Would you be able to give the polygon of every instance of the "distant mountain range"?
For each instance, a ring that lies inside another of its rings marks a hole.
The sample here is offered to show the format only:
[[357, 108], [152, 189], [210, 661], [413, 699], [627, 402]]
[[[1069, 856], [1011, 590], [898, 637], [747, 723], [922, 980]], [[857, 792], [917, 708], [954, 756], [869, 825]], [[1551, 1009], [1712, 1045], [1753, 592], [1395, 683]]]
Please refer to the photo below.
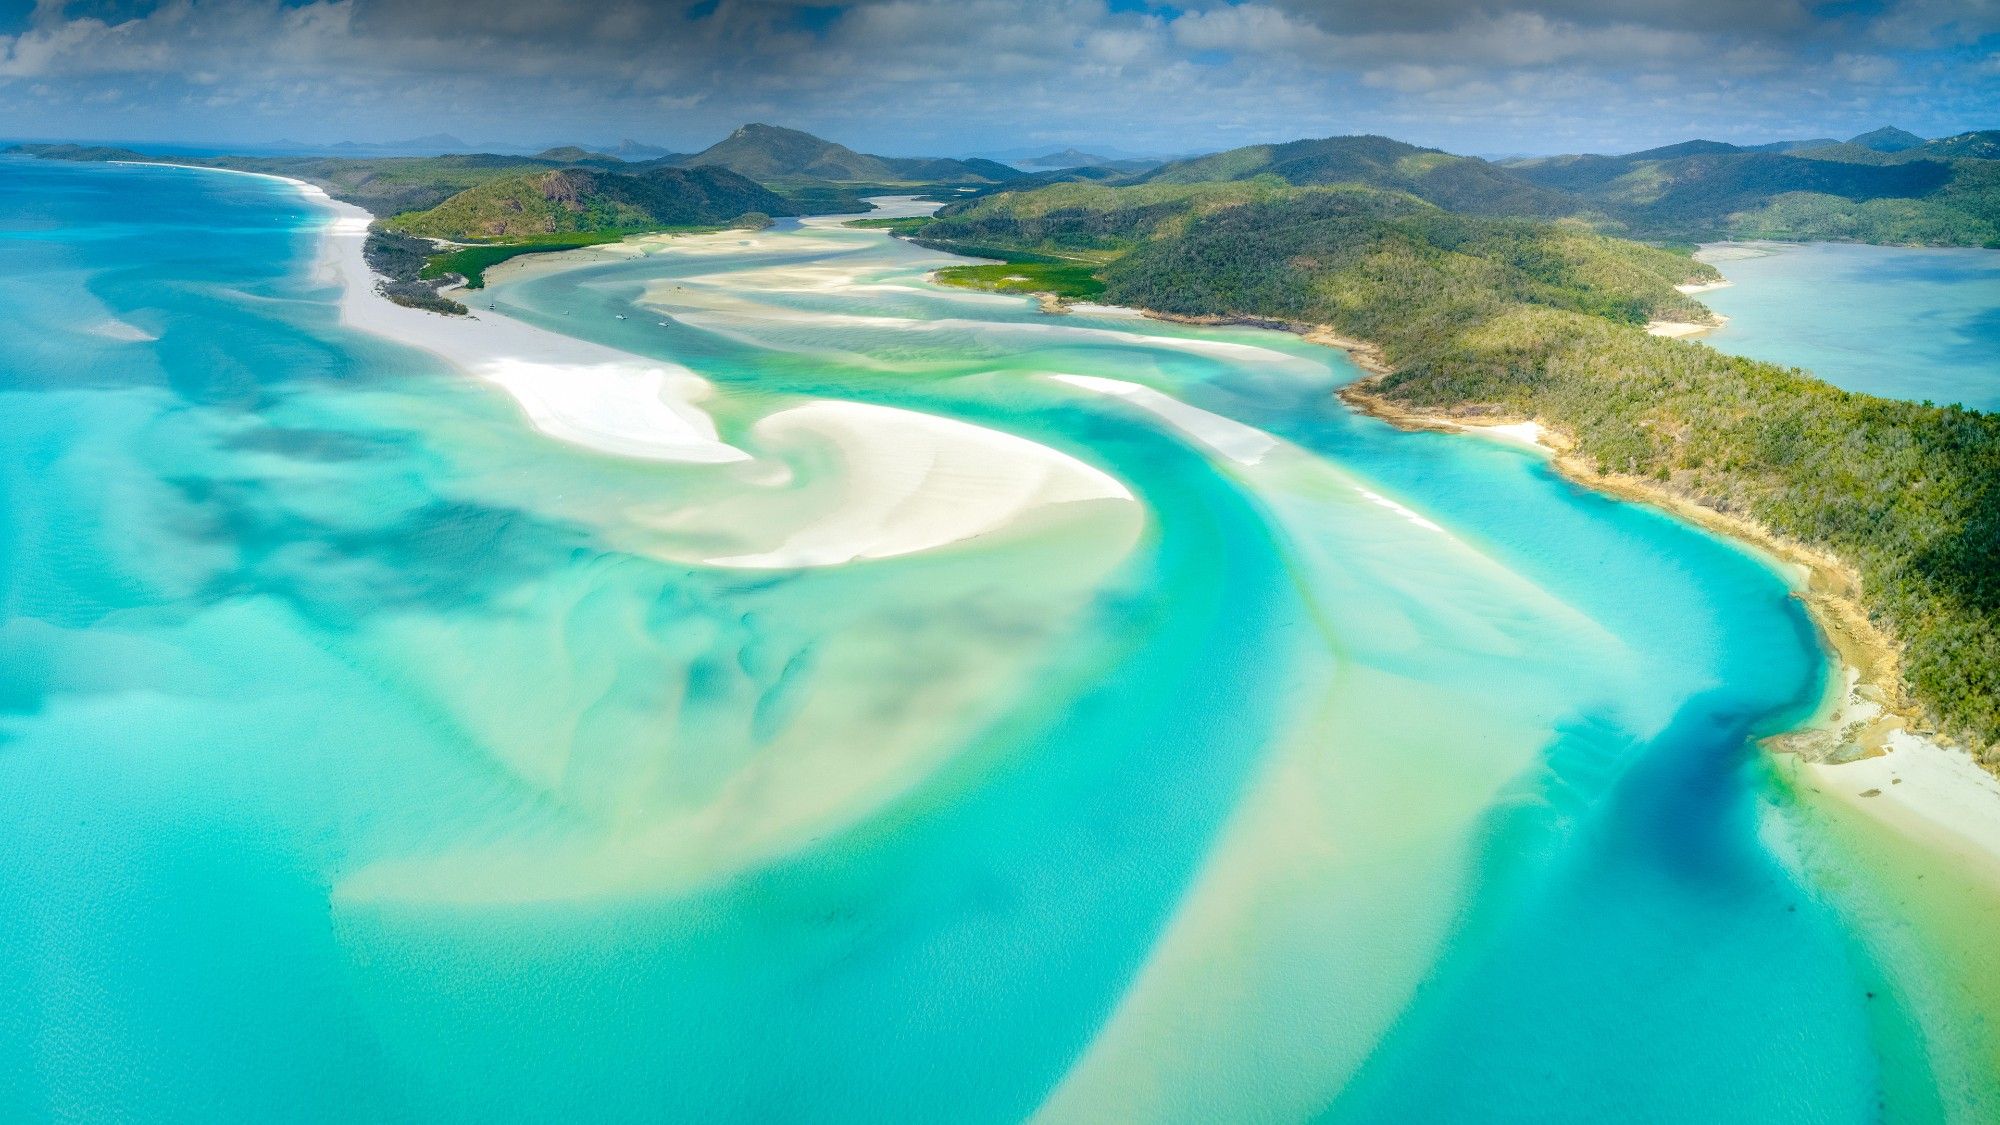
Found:
[[[1294, 186], [1358, 185], [1403, 192], [1451, 211], [1477, 215], [1574, 218], [1608, 233], [1679, 242], [1738, 237], [1847, 240], [1940, 245], [2000, 245], [2000, 131], [1980, 131], [1934, 140], [1887, 126], [1840, 142], [1829, 138], [1782, 141], [1750, 146], [1699, 139], [1616, 156], [1576, 155], [1486, 161], [1376, 136], [1347, 136], [1248, 146], [1129, 172], [1103, 167], [1055, 167], [1003, 186], [1014, 191], [1068, 182], [1113, 186], [1178, 185], [1270, 179]], [[1093, 155], [1076, 149], [1039, 157], [1054, 166]]]
[[[868, 154], [798, 130], [750, 123], [699, 153], [674, 155], [626, 140], [611, 151], [564, 144], [527, 157], [477, 152], [423, 157], [174, 157], [305, 178], [382, 215], [432, 208], [481, 184], [568, 167], [642, 178], [662, 170], [725, 169], [784, 199], [790, 205], [744, 204], [771, 214], [863, 211], [862, 196], [873, 191], [931, 191], [934, 198], [958, 198], [1075, 183], [1129, 186], [1268, 180], [1294, 186], [1354, 184], [1407, 194], [1447, 210], [1477, 215], [1576, 219], [1602, 231], [1663, 242], [1755, 237], [1950, 245], [2000, 245], [2000, 129], [1931, 140], [1888, 126], [1840, 142], [1820, 137], [1747, 146], [1700, 139], [1619, 155], [1582, 154], [1489, 161], [1366, 134], [1250, 146], [1158, 164], [1120, 160], [1075, 147], [1033, 154], [1022, 162], [1047, 166], [1032, 172], [984, 158], [891, 157]], [[67, 159], [147, 159], [136, 151], [98, 146], [32, 145], [24, 150]], [[443, 145], [457, 138], [442, 134], [415, 140]]]
[[1504, 162], [1504, 170], [1542, 188], [1567, 194], [1609, 229], [1657, 240], [1747, 237], [1949, 245], [2000, 245], [2000, 130], [1986, 130], [1931, 141], [1896, 128], [1883, 128], [1840, 142], [1797, 142], [1747, 147], [1702, 139], [1618, 156], [1584, 155], [1535, 158]]

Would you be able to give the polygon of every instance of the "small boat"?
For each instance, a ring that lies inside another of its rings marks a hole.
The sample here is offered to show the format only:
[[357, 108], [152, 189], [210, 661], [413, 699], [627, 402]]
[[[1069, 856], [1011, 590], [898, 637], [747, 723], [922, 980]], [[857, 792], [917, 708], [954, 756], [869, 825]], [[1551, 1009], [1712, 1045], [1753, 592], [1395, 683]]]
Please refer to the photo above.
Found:
[[616, 315], [615, 319], [622, 321], [628, 318], [624, 315], [620, 314]]

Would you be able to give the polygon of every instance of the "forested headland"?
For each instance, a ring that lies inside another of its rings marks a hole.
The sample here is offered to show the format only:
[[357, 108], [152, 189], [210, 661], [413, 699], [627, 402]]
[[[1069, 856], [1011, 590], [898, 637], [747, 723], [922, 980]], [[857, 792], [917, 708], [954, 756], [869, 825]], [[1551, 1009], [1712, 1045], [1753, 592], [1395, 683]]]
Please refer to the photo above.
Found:
[[1579, 222], [1492, 218], [1447, 212], [1408, 194], [1358, 187], [1298, 188], [1275, 179], [1114, 188], [1074, 183], [949, 207], [912, 234], [931, 245], [1106, 257], [1095, 275], [1106, 301], [1182, 316], [1245, 318], [1324, 326], [1377, 346], [1385, 370], [1369, 390], [1391, 404], [1416, 412], [1536, 419], [1568, 438], [1582, 464], [1707, 508], [1753, 521], [1783, 539], [1835, 555], [1859, 575], [1857, 597], [1872, 623], [1900, 644], [1907, 703], [1926, 720], [1992, 758], [2000, 737], [2000, 416], [1844, 392], [1800, 372], [1646, 334], [1649, 319], [1701, 319], [1706, 311], [1674, 286], [1716, 276], [1684, 253], [1603, 237]]

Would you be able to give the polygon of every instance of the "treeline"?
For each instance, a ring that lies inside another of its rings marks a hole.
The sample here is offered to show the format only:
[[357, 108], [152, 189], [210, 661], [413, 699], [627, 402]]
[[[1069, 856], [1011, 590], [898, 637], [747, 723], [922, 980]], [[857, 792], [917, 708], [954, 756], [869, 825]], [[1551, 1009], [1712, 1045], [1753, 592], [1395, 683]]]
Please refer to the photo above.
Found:
[[429, 210], [396, 215], [382, 225], [419, 236], [457, 240], [523, 239], [562, 235], [719, 225], [753, 212], [764, 216], [795, 214], [787, 201], [750, 180], [724, 168], [706, 166], [690, 169], [660, 168], [638, 176], [581, 168], [566, 168], [503, 178], [462, 191]]
[[1651, 318], [1700, 319], [1707, 314], [1673, 284], [1715, 276], [1708, 268], [1676, 253], [1598, 236], [1573, 224], [1475, 218], [1445, 213], [1406, 196], [1355, 188], [1270, 190], [1234, 202], [1194, 185], [1177, 204], [1154, 191], [1070, 186], [947, 208], [922, 236], [1040, 250], [1129, 248], [1102, 269], [1106, 300], [1173, 313], [1320, 323], [1379, 345], [1392, 371], [1375, 390], [1411, 408], [1440, 412], [1478, 409], [1538, 418], [1574, 437], [1578, 453], [1603, 471], [1634, 475], [1715, 510], [1747, 516], [1788, 537], [1835, 553], [1860, 571], [1866, 608], [1905, 648], [1904, 676], [1911, 696], [1940, 727], [1982, 748], [2000, 743], [2000, 416], [1843, 392], [1800, 372], [1647, 335], [1638, 325]]
[[1860, 571], [1865, 608], [1904, 646], [1906, 687], [1935, 723], [1982, 748], [2000, 743], [2000, 417], [1969, 410], [1889, 400], [1838, 390], [1799, 371], [1721, 354], [1700, 345], [1656, 339], [1588, 316], [1516, 306], [1455, 334], [1376, 332], [1396, 370], [1379, 384], [1379, 392], [1410, 407], [1450, 411], [1477, 404], [1543, 420], [1572, 435], [1601, 471], [1639, 475], [1712, 509], [1747, 516], [1793, 539], [1830, 550]]
[[441, 295], [438, 290], [441, 279], [424, 276], [429, 258], [435, 251], [430, 241], [401, 233], [377, 230], [369, 232], [364, 245], [364, 257], [369, 267], [383, 278], [377, 284], [377, 291], [394, 303], [449, 315], [465, 315], [469, 310], [462, 304]]

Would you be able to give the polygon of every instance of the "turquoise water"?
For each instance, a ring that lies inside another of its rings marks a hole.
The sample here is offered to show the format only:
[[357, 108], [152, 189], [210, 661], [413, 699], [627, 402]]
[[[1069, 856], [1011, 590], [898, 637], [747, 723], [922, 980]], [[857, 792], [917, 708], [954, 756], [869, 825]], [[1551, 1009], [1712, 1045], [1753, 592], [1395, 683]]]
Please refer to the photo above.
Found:
[[1734, 285], [1696, 298], [1731, 319], [1723, 329], [1705, 336], [1703, 341], [1728, 353], [1801, 367], [1838, 386], [1875, 395], [1992, 411], [2000, 404], [2000, 251], [1977, 249], [1920, 249], [1825, 243], [1795, 245], [1759, 243], [1711, 247], [1705, 254]]
[[[1942, 966], [1882, 968], [1885, 935], [1913, 923], [1860, 912], [1828, 829], [1771, 776], [1748, 741], [1809, 711], [1825, 674], [1811, 627], [1771, 567], [1697, 530], [1568, 485], [1534, 452], [1480, 439], [1399, 432], [1348, 412], [1329, 392], [1356, 373], [1339, 355], [1279, 333], [1187, 329], [1111, 315], [1041, 316], [1027, 302], [926, 286], [942, 257], [868, 232], [821, 227], [694, 240], [643, 258], [499, 282], [491, 299], [509, 314], [702, 372], [723, 437], [761, 455], [756, 419], [818, 396], [923, 410], [1033, 438], [1125, 481], [1144, 523], [1055, 516], [1012, 533], [887, 560], [754, 572], [673, 561], [673, 514], [744, 485], [725, 468], [622, 461], [541, 436], [502, 394], [404, 349], [345, 330], [312, 266], [320, 217], [279, 183], [201, 172], [0, 162], [0, 294], [11, 326], [0, 372], [5, 640], [0, 659], [0, 1116], [10, 1120], [1510, 1120], [1837, 1121], [1982, 1119], [1992, 1081], [1925, 1045], [1973, 1023]], [[1056, 373], [1137, 382], [1272, 436], [1261, 457], [1235, 461], [1129, 401], [1049, 380]], [[811, 459], [790, 463], [806, 504], [844, 468]]]

